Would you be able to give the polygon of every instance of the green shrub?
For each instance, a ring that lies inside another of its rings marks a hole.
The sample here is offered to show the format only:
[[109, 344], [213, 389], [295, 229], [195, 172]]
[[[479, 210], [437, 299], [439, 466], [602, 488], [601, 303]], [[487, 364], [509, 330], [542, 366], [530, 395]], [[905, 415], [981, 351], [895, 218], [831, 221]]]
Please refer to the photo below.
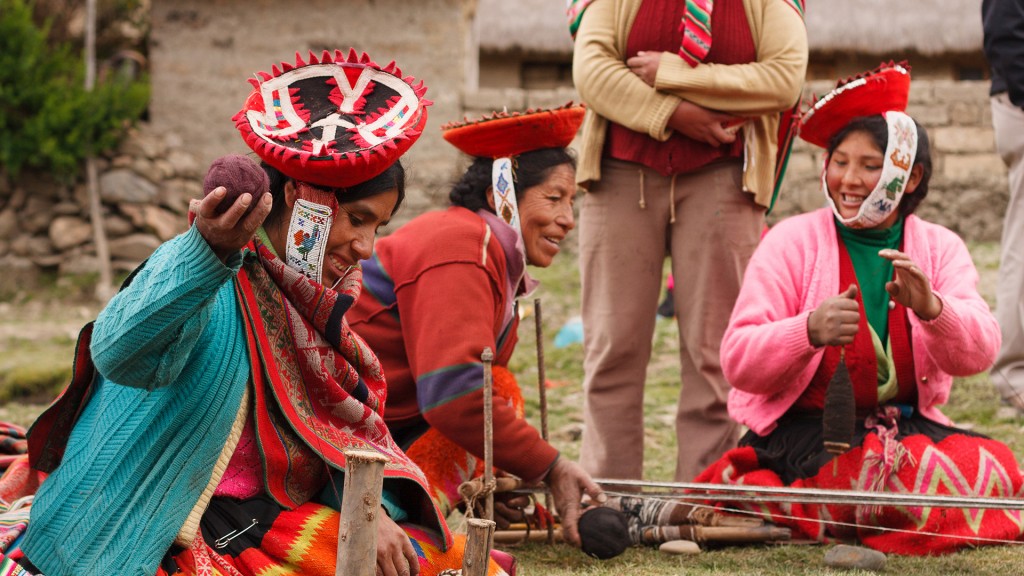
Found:
[[127, 126], [141, 115], [148, 103], [149, 88], [147, 80], [129, 82], [116, 79], [97, 85], [91, 93], [84, 89], [84, 59], [66, 44], [50, 46], [47, 39], [48, 25], [40, 27], [33, 22], [31, 4], [26, 0], [0, 0], [0, 103], [0, 167], [12, 178], [24, 167], [49, 171], [59, 178], [71, 180], [76, 177], [85, 158], [116, 146]]

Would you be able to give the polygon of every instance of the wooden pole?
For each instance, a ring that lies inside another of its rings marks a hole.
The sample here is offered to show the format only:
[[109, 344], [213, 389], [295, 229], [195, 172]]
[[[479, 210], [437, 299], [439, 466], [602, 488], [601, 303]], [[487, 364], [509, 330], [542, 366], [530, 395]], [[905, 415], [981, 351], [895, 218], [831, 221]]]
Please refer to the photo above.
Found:
[[376, 452], [361, 450], [345, 451], [346, 466], [338, 532], [337, 562], [334, 576], [376, 576], [377, 518], [381, 511], [381, 497], [383, 482], [383, 471], [387, 458]]
[[[102, 214], [95, 157], [91, 155], [86, 159], [87, 184], [91, 222], [98, 266], [99, 279], [95, 289], [95, 297], [102, 302], [107, 301], [113, 294], [112, 274], [109, 250]], [[91, 92], [94, 88], [96, 72], [95, 42], [96, 32], [96, 0], [86, 0], [85, 57], [85, 72], [84, 87], [87, 92]]]
[[[502, 544], [516, 544], [524, 542], [547, 542], [547, 536], [544, 532], [521, 530], [509, 530], [496, 531], [493, 536], [494, 542]], [[563, 542], [563, 537], [561, 529], [554, 529], [554, 542]]]
[[[494, 480], [493, 465], [493, 385], [492, 364], [494, 355], [490, 347], [485, 347], [481, 355], [484, 368], [483, 399], [484, 403], [483, 409], [484, 421], [484, 467], [483, 478], [485, 487], [492, 487]], [[492, 490], [488, 490], [485, 500], [484, 518], [489, 521], [494, 521], [494, 499]]]
[[486, 576], [488, 565], [492, 539], [494, 534], [495, 521], [470, 518], [467, 522], [467, 542], [465, 546], [462, 572], [462, 576]]
[[[538, 381], [539, 404], [541, 424], [541, 432], [542, 438], [545, 442], [549, 442], [548, 421], [548, 411], [546, 391], [546, 378], [541, 301], [538, 297], [534, 301], [536, 343], [537, 353]], [[548, 512], [554, 514], [551, 493], [547, 490], [544, 495], [544, 505]], [[554, 544], [554, 528], [553, 523], [548, 523], [547, 530], [547, 543]]]

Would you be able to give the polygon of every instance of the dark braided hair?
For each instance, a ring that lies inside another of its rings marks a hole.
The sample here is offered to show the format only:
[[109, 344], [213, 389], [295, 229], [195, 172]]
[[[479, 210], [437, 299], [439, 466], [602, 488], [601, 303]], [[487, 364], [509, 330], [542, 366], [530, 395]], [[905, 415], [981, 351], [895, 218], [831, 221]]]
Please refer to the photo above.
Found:
[[[932, 174], [932, 162], [929, 139], [926, 130], [915, 120], [918, 137], [914, 166], [921, 165], [923, 169], [922, 177], [917, 187], [913, 193], [902, 196], [898, 209], [900, 217], [904, 218], [913, 213], [927, 195], [930, 178]], [[830, 156], [842, 141], [850, 134], [856, 132], [862, 132], [868, 134], [883, 153], [887, 150], [888, 138], [888, 124], [882, 115], [874, 115], [854, 119], [830, 139], [827, 151]]]
[[[517, 200], [522, 198], [526, 190], [543, 182], [555, 167], [566, 164], [575, 169], [576, 159], [569, 150], [564, 148], [546, 148], [523, 153], [514, 158], [513, 177]], [[466, 208], [475, 212], [481, 209], [494, 212], [488, 204], [489, 189], [492, 184], [492, 158], [476, 157], [464, 174], [453, 186], [449, 196], [452, 205]]]
[[[396, 213], [403, 202], [405, 197], [405, 171], [400, 161], [396, 161], [382, 173], [366, 181], [347, 188], [332, 188], [315, 185], [322, 190], [333, 191], [341, 204], [368, 198], [394, 189], [398, 190], [398, 198], [392, 214]], [[267, 223], [276, 224], [280, 221], [285, 210], [284, 192], [285, 184], [293, 179], [263, 161], [261, 165], [268, 175], [273, 204], [270, 214], [266, 218]]]

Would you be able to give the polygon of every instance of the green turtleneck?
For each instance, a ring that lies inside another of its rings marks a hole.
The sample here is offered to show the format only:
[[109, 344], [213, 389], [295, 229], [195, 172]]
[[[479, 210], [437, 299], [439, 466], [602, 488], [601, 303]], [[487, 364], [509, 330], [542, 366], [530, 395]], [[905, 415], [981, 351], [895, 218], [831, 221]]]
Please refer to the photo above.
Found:
[[903, 221], [901, 217], [892, 227], [884, 229], [851, 229], [837, 222], [837, 230], [851, 258], [858, 282], [868, 322], [884, 343], [888, 338], [888, 306], [890, 299], [884, 285], [893, 278], [893, 262], [878, 255], [881, 249], [899, 249], [903, 230]]

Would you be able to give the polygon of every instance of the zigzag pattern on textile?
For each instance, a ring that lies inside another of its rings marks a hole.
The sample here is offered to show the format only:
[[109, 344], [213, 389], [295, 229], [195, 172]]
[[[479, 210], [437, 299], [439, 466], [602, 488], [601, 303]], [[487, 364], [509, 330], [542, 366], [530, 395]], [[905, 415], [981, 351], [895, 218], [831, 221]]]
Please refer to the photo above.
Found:
[[[1023, 539], [1024, 519], [1020, 511], [995, 509], [954, 509], [926, 506], [892, 506], [757, 502], [732, 502], [721, 500], [718, 505], [753, 512], [767, 520], [794, 529], [794, 536], [828, 542], [856, 539], [865, 545], [885, 552], [912, 555], [942, 554], [966, 547]], [[901, 441], [917, 464], [905, 464], [884, 482], [882, 492], [980, 497], [1024, 497], [1024, 482], [1014, 456], [1005, 445], [991, 439], [955, 433], [936, 443], [922, 435], [908, 436]], [[872, 432], [866, 437], [862, 446], [854, 448], [825, 465], [814, 476], [794, 481], [789, 487], [863, 491], [877, 482], [878, 468], [872, 463], [883, 445]], [[777, 487], [785, 485], [776, 473], [760, 466], [755, 450], [748, 448], [733, 449], [695, 481], [726, 484]]]

